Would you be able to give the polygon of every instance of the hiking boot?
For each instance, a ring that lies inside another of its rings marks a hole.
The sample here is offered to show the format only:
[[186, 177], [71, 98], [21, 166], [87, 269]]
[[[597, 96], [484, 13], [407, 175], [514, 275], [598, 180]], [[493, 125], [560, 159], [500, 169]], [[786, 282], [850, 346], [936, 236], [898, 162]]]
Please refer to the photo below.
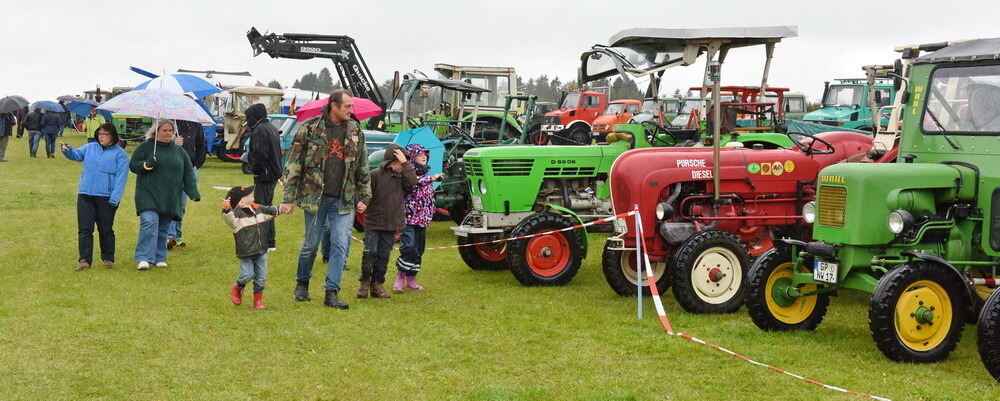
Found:
[[324, 304], [326, 306], [345, 310], [349, 308], [349, 305], [345, 303], [338, 298], [338, 292], [335, 290], [326, 290], [326, 294]]
[[384, 287], [383, 283], [379, 283], [373, 281], [370, 287], [370, 291], [371, 297], [376, 298], [390, 298], [391, 296]]
[[253, 294], [253, 304], [254, 308], [258, 310], [262, 310], [266, 309], [262, 301], [262, 297], [263, 293], [255, 291]]
[[173, 238], [168, 239], [168, 240], [166, 244], [168, 250], [172, 249], [176, 244], [176, 240]]
[[404, 288], [405, 282], [405, 273], [401, 271], [398, 271], [394, 282], [392, 287], [393, 291], [398, 292], [402, 292]]
[[141, 271], [149, 270], [150, 267], [149, 262], [143, 261], [142, 261], [138, 263], [137, 269]]
[[114, 262], [112, 261], [107, 260], [103, 260], [103, 264], [105, 268], [110, 269], [112, 269], [114, 266]]
[[238, 284], [233, 284], [231, 288], [231, 300], [234, 305], [241, 305], [242, 301], [242, 291], [245, 287]]
[[78, 266], [74, 270], [79, 271], [87, 269], [91, 267], [90, 263], [89, 263], [85, 260], [80, 260]]
[[416, 277], [415, 275], [413, 276], [406, 276], [406, 288], [414, 290], [423, 290], [424, 288], [416, 283]]
[[359, 288], [357, 294], [357, 298], [363, 299], [368, 297], [370, 289], [373, 283], [369, 281], [363, 280], [359, 282]]
[[175, 247], [182, 248], [186, 247], [187, 243], [182, 240], [183, 239], [177, 238], [175, 240]]
[[308, 291], [308, 281], [298, 281], [294, 291], [294, 297], [297, 302], [311, 301]]

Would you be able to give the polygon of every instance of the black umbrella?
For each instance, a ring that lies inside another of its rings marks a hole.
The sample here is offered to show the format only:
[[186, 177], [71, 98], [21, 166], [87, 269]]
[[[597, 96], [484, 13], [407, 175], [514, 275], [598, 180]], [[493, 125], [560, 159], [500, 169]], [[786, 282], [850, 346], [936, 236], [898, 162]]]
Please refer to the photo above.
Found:
[[24, 97], [15, 95], [11, 95], [0, 99], [0, 113], [6, 113], [15, 111], [29, 105], [29, 101]]

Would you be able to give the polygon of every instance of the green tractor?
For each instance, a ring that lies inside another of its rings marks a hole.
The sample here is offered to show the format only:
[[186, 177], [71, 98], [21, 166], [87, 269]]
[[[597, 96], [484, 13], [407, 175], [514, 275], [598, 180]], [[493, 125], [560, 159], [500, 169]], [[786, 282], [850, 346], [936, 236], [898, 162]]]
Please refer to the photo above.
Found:
[[996, 168], [1000, 130], [1000, 39], [975, 40], [899, 47], [900, 56], [891, 75], [900, 96], [896, 99], [885, 134], [900, 129], [895, 164], [846, 163], [830, 166], [820, 171], [816, 201], [803, 205], [802, 216], [813, 225], [811, 241], [784, 239], [784, 244], [760, 256], [748, 273], [749, 289], [746, 302], [751, 318], [760, 329], [772, 331], [815, 330], [825, 315], [831, 297], [844, 288], [870, 292], [869, 329], [878, 349], [891, 360], [907, 362], [933, 362], [943, 360], [955, 348], [965, 324], [975, 318], [977, 310], [993, 289], [1000, 260], [1000, 174]]
[[[473, 270], [495, 270], [509, 268], [517, 280], [525, 285], [565, 285], [574, 277], [587, 254], [587, 228], [537, 236], [529, 239], [491, 244], [481, 242], [566, 228], [613, 215], [608, 174], [617, 157], [629, 149], [657, 146], [712, 144], [710, 123], [713, 119], [706, 119], [699, 129], [679, 129], [662, 126], [651, 120], [641, 124], [618, 124], [608, 136], [607, 143], [593, 146], [513, 146], [471, 149], [463, 155], [472, 209], [459, 226], [453, 228], [459, 245], [472, 245], [459, 248], [463, 261]], [[759, 28], [687, 29], [636, 29], [623, 31], [611, 38], [611, 46], [596, 45], [581, 56], [581, 84], [618, 74], [650, 77], [646, 98], [655, 97], [663, 71], [669, 68], [694, 64], [701, 55], [707, 53], [706, 74], [710, 64], [722, 59], [728, 50], [748, 46], [763, 45], [767, 47], [766, 58], [770, 62], [774, 44], [783, 38], [796, 36], [795, 27], [765, 27]], [[753, 130], [737, 130], [734, 124], [723, 123], [722, 127], [733, 126], [731, 133], [723, 129], [719, 142], [728, 146], [760, 145], [774, 148], [793, 146], [787, 135]], [[750, 102], [732, 104], [745, 112], [775, 106], [770, 104]], [[611, 231], [611, 224], [591, 226], [590, 230]], [[762, 86], [766, 87], [766, 67]], [[744, 142], [744, 138], [753, 138], [752, 142]]]

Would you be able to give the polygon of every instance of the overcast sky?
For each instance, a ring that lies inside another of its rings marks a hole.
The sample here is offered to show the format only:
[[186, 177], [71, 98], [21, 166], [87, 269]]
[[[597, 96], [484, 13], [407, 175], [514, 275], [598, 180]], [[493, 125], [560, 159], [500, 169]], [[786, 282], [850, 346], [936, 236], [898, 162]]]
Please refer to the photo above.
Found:
[[[265, 55], [254, 58], [245, 35], [252, 25], [263, 32], [333, 34], [353, 36], [378, 82], [391, 78], [393, 71], [408, 72], [417, 69], [430, 74], [434, 63], [515, 67], [520, 77], [557, 76], [564, 81], [575, 79], [581, 53], [596, 43], [606, 44], [609, 37], [622, 29], [644, 27], [658, 28], [796, 25], [800, 36], [778, 43], [769, 82], [818, 98], [827, 79], [861, 76], [860, 65], [890, 63], [896, 56], [892, 49], [897, 45], [969, 38], [1000, 37], [1000, 2], [995, 0], [903, 1], [663, 1], [404, 1], [158, 1], [77, 1], [49, 0], [4, 4], [0, 27], [0, 95], [21, 94], [33, 101], [80, 93], [93, 87], [134, 86], [145, 79], [128, 70], [129, 65], [167, 74], [179, 69], [249, 71], [264, 83], [276, 78], [285, 87], [304, 74], [331, 66], [329, 60], [272, 59]], [[722, 70], [723, 85], [758, 85], [763, 65], [763, 47], [731, 52]], [[703, 65], [669, 70], [664, 76], [663, 93], [699, 84]]]

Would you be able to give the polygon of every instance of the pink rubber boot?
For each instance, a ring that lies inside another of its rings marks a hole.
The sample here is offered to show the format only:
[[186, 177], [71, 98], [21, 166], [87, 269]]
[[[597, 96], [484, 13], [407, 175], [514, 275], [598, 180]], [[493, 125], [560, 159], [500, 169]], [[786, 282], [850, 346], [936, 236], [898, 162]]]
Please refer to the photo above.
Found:
[[423, 290], [424, 288], [416, 283], [416, 276], [407, 276], [405, 277], [406, 281], [406, 286], [408, 289], [417, 290]]
[[397, 275], [394, 282], [392, 287], [393, 291], [398, 292], [402, 292], [404, 287], [405, 273], [401, 271], [397, 271]]

